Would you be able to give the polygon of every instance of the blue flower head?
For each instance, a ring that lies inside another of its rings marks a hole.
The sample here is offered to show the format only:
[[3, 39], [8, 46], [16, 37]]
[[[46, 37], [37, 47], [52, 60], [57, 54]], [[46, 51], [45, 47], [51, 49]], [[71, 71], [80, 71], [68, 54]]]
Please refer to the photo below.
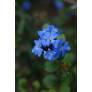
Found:
[[56, 1], [53, 3], [55, 3], [55, 7], [59, 10], [63, 9], [64, 7], [64, 3], [58, 0], [54, 0]]
[[24, 11], [28, 11], [31, 7], [31, 4], [29, 0], [24, 0], [23, 5], [22, 3], [22, 8]]
[[49, 25], [45, 28], [44, 28], [40, 31], [38, 31], [39, 39], [34, 41], [35, 45], [32, 50], [32, 53], [39, 57], [42, 55], [43, 55], [43, 57], [47, 60], [51, 61], [52, 62], [61, 57], [65, 57], [64, 56], [69, 50], [70, 52], [70, 47], [68, 43], [69, 42], [67, 42], [62, 38], [58, 39], [58, 36], [63, 35], [61, 34], [63, 33], [58, 31], [60, 30], [53, 25]]

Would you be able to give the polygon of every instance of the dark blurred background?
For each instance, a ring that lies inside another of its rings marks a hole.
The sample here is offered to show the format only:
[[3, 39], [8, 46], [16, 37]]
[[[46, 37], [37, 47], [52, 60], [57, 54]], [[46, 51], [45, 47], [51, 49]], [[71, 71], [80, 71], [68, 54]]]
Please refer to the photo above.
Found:
[[[15, 55], [16, 60], [15, 65], [16, 70], [15, 68], [16, 77], [15, 75], [16, 87], [16, 92], [77, 92], [77, 1], [75, 0], [15, 0], [16, 5], [15, 6], [15, 17], [16, 21], [15, 26], [16, 30], [15, 31], [15, 45], [16, 43], [15, 49], [16, 51]], [[39, 31], [45, 23], [49, 23], [55, 25], [62, 30], [65, 35], [66, 40], [69, 41], [71, 48], [71, 52], [67, 54], [63, 60], [59, 60], [63, 63], [54, 62], [56, 63], [51, 64], [42, 58], [38, 58], [33, 55], [32, 53], [32, 49], [34, 45], [34, 40], [38, 38], [37, 33], [37, 31]]]

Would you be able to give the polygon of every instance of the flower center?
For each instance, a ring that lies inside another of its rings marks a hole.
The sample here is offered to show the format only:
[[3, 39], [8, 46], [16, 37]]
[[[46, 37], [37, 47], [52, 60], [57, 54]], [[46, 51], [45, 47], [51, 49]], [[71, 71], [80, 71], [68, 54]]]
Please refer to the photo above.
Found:
[[42, 49], [45, 51], [49, 51], [47, 50], [50, 49], [52, 50], [53, 49], [53, 45], [51, 43], [50, 45], [45, 47], [43, 45]]

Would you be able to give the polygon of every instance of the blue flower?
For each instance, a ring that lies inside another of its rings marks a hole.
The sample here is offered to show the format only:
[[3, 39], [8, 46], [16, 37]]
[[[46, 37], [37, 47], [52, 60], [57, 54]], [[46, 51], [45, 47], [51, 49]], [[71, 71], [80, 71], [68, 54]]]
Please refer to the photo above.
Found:
[[55, 0], [55, 5], [58, 10], [65, 8], [64, 7], [64, 3], [58, 0]]
[[58, 31], [60, 30], [53, 25], [48, 25], [47, 27], [42, 29], [42, 31], [38, 31], [39, 39], [34, 41], [35, 45], [33, 49], [32, 48], [32, 53], [39, 57], [43, 54], [43, 56], [45, 59], [50, 61], [51, 62], [52, 62], [59, 58], [64, 56], [69, 50], [70, 52], [70, 47], [67, 41], [64, 40], [66, 39], [60, 38], [58, 40], [58, 37], [63, 33]]
[[25, 0], [22, 5], [22, 9], [25, 11], [27, 11], [31, 8], [31, 4], [29, 0], [25, 1], [27, 0]]

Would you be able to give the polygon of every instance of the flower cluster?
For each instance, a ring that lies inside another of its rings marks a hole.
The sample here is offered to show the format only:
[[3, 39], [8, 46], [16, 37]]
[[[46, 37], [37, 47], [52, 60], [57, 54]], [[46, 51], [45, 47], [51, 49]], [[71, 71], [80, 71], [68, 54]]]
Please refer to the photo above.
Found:
[[58, 40], [58, 38], [61, 34], [62, 36], [62, 32], [59, 32], [58, 28], [57, 28], [53, 25], [48, 25], [48, 26], [44, 28], [40, 31], [38, 31], [39, 39], [34, 41], [35, 43], [35, 45], [33, 49], [32, 48], [32, 53], [39, 57], [43, 54], [44, 58], [52, 62], [59, 58], [64, 56], [67, 52], [68, 51], [70, 51], [70, 47], [67, 41], [66, 42], [63, 38], [59, 38]]

